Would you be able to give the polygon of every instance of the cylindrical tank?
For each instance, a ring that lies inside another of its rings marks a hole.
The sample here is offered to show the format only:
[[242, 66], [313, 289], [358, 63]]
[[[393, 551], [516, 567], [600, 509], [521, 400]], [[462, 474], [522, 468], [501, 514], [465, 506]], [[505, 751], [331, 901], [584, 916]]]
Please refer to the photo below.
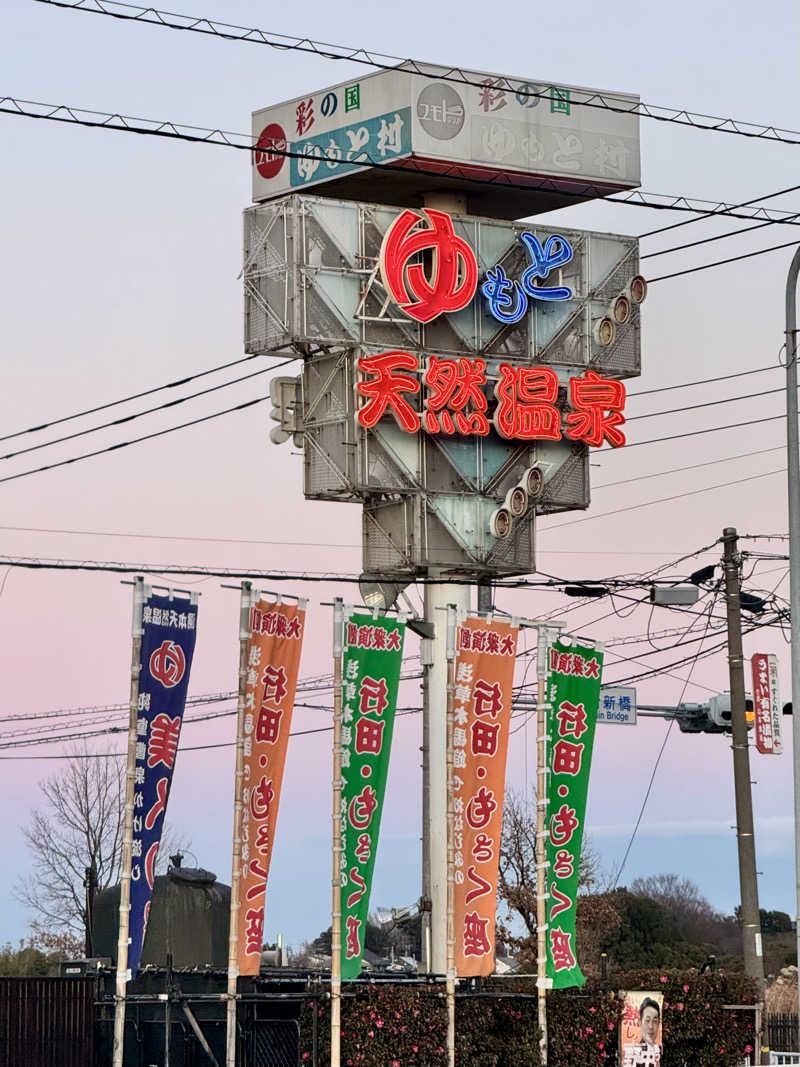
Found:
[[[171, 867], [166, 874], [155, 878], [150, 915], [139, 967], [149, 964], [166, 967], [168, 954], [172, 955], [172, 966], [177, 969], [200, 967], [225, 968], [227, 964], [229, 927], [230, 887], [217, 882], [215, 874], [200, 868], [179, 867]], [[94, 951], [97, 956], [111, 957], [116, 965], [119, 918], [120, 889], [118, 885], [99, 892], [95, 899], [93, 922]]]

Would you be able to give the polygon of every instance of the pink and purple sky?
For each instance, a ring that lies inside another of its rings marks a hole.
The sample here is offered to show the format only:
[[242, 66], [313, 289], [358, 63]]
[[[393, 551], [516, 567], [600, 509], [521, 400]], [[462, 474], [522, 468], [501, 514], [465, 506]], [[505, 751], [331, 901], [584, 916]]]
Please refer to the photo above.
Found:
[[[248, 156], [240, 152], [4, 116], [0, 212], [0, 314], [3, 368], [0, 437], [241, 356], [241, 211], [249, 202]], [[409, 0], [404, 9], [311, 3], [273, 12], [250, 0], [192, 0], [187, 12], [430, 60], [547, 80], [638, 92], [644, 101], [796, 127], [798, 9], [786, 0], [767, 0], [745, 26], [724, 4], [677, 1], [667, 9], [585, 1], [536, 9], [512, 0], [499, 16], [475, 0], [453, 7]], [[360, 566], [359, 507], [303, 501], [300, 462], [291, 445], [271, 446], [266, 404], [221, 420], [68, 467], [0, 484], [0, 543], [6, 555], [358, 573]], [[24, 0], [9, 0], [0, 17], [4, 92], [20, 98], [247, 132], [251, 110], [364, 73], [360, 67], [65, 11]], [[747, 534], [786, 532], [786, 484], [783, 425], [779, 421], [662, 444], [594, 454], [592, 472], [596, 488], [590, 512], [542, 520], [538, 534], [538, 564], [545, 573], [587, 579], [648, 570], [715, 541], [728, 524]], [[653, 285], [643, 312], [643, 374], [630, 393], [772, 365], [766, 374], [629, 401], [630, 417], [782, 386], [783, 282], [792, 248]], [[130, 651], [130, 591], [115, 575], [12, 570], [0, 594], [0, 706], [2, 717], [125, 701]], [[738, 900], [730, 746], [726, 737], [684, 735], [674, 729], [621, 881], [668, 870], [693, 878], [718, 908], [730, 912]], [[265, 928], [297, 945], [329, 923], [330, 734], [297, 736], [290, 745]], [[794, 185], [798, 148], [641, 121], [643, 190], [737, 203]], [[635, 727], [599, 727], [589, 804], [589, 832], [608, 870], [616, 870], [631, 833], [667, 724], [644, 719]], [[398, 719], [373, 896], [375, 906], [405, 905], [419, 897], [420, 717]], [[175, 775], [168, 819], [203, 865], [229, 880], [233, 752], [228, 747], [182, 753]], [[794, 912], [790, 741], [782, 758], [752, 756], [761, 906]], [[0, 942], [25, 937], [28, 919], [11, 892], [28, 861], [21, 830], [43, 777], [56, 771], [58, 760], [4, 758], [0, 775], [4, 860], [0, 874]], [[179, 582], [202, 593], [192, 694], [232, 690], [236, 683], [238, 597], [214, 578]], [[125, 426], [0, 463], [1, 477], [218, 410], [265, 392], [267, 376]], [[650, 646], [613, 644], [647, 629], [649, 610], [618, 601], [616, 615], [607, 601], [570, 605], [571, 628], [609, 642], [609, 681], [679, 657], [679, 652], [614, 667], [615, 656], [647, 653]], [[784, 399], [778, 394], [717, 407], [630, 422], [629, 442], [784, 412]], [[690, 216], [599, 202], [553, 214], [564, 225], [640, 235]], [[789, 226], [774, 227], [642, 262], [651, 278], [793, 239]], [[330, 671], [330, 612], [318, 603], [348, 592], [341, 582], [287, 586], [311, 599], [302, 677]], [[740, 229], [742, 221], [715, 219], [643, 239], [642, 254]], [[727, 688], [727, 663], [721, 654], [697, 663], [684, 699], [698, 701]], [[521, 790], [533, 780], [534, 732], [525, 726], [512, 739], [508, 784]], [[562, 607], [560, 593], [519, 590], [498, 595], [500, 608], [535, 617]], [[683, 667], [639, 684], [641, 702], [673, 704], [685, 688]], [[745, 652], [776, 652], [786, 700], [789, 694], [789, 646], [779, 629], [745, 641]], [[232, 742], [233, 718], [185, 727], [184, 745]], [[785, 562], [760, 560], [746, 587], [786, 593]], [[326, 724], [325, 711], [297, 708], [297, 731]], [[680, 625], [682, 618], [656, 608], [650, 624], [654, 632]], [[629, 511], [631, 506], [720, 483], [733, 484]], [[62, 745], [0, 751], [0, 755], [59, 755]], [[669, 573], [684, 574], [720, 556], [717, 548]], [[796, 209], [796, 193], [766, 201], [771, 208]], [[419, 704], [416, 681], [403, 687], [401, 705]], [[671, 476], [660, 472], [707, 461], [713, 465]], [[743, 546], [783, 554], [785, 541]], [[97, 751], [124, 743], [120, 736], [96, 739]], [[7, 443], [16, 450], [45, 437], [33, 435]], [[730, 462], [729, 457], [771, 447], [776, 451]]]

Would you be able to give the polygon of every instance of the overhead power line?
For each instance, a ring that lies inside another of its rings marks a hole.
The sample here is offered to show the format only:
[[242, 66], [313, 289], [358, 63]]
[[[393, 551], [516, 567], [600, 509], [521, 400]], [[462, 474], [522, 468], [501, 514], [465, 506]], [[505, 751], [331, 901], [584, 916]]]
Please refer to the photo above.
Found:
[[675, 272], [654, 278], [647, 278], [648, 285], [686, 275], [714, 268], [734, 262], [750, 259], [768, 253], [790, 247], [796, 247], [800, 241], [791, 241], [731, 257], [725, 259]]
[[631, 393], [627, 393], [627, 399], [696, 386], [704, 385], [756, 374], [783, 369], [778, 363], [767, 366], [706, 379], [679, 383]]
[[[703, 215], [707, 218], [718, 214], [729, 215], [732, 210], [743, 210], [749, 208], [753, 208], [754, 214], [748, 217], [752, 219], [764, 218], [766, 221], [796, 224], [797, 213], [776, 212], [770, 213], [767, 209], [752, 207], [765, 200], [797, 191], [800, 186], [794, 185], [733, 205], [719, 204], [703, 211]], [[698, 220], [683, 220], [640, 234], [640, 239], [692, 224]]]
[[230, 361], [204, 371], [199, 372], [108, 402], [65, 416], [18, 431], [0, 436], [0, 442], [45, 430], [67, 422], [79, 419], [165, 390], [179, 387], [204, 377], [258, 358], [273, 358], [270, 356], [264, 357], [257, 355], [247, 355], [238, 359]]
[[705, 402], [699, 404], [689, 405], [678, 408], [657, 411], [644, 414], [626, 417], [626, 423], [638, 420], [667, 415], [678, 414], [703, 408], [720, 405], [743, 400], [748, 400], [785, 392], [785, 388], [781, 387], [773, 389]]
[[[37, 0], [53, 6], [111, 16], [120, 19], [213, 36], [223, 39], [265, 45], [278, 50], [307, 52], [327, 59], [346, 60], [384, 70], [396, 70], [399, 63], [410, 74], [482, 89], [482, 82], [470, 80], [471, 72], [446, 64], [447, 74], [431, 73], [431, 64], [390, 55], [359, 47], [344, 46], [315, 41], [310, 38], [286, 35], [251, 27], [246, 27], [109, 0]], [[632, 105], [623, 104], [617, 94], [577, 90], [585, 97], [579, 100], [573, 92], [569, 103], [582, 107], [632, 115], [686, 127], [790, 144], [800, 144], [800, 132], [765, 124], [712, 116], [679, 108], [638, 102]], [[549, 99], [549, 85], [542, 89], [520, 87], [519, 79], [501, 78], [494, 82], [494, 88], [505, 88], [524, 97]]]
[[[723, 240], [732, 237], [752, 233], [763, 228], [775, 225], [775, 221], [769, 221], [746, 227], [713, 236], [674, 246], [658, 251], [645, 254], [640, 256], [640, 262], [652, 258], [690, 249], [703, 245]], [[693, 221], [704, 221], [701, 219], [695, 220], [684, 220], [684, 224]], [[797, 218], [800, 214], [798, 213], [792, 217]]]
[[[178, 123], [168, 120], [154, 120], [98, 111], [24, 100], [8, 96], [0, 98], [0, 113], [48, 121], [201, 144], [207, 144], [252, 152], [256, 149], [256, 141], [251, 135]], [[557, 191], [559, 195], [581, 201], [591, 197], [607, 199], [612, 203], [670, 211], [704, 212], [704, 208], [691, 205], [709, 203], [684, 196], [667, 197], [663, 194], [650, 194], [637, 190], [620, 197], [608, 198], [605, 190], [592, 183], [587, 183], [569, 191], [563, 189], [557, 179], [542, 178], [537, 181], [537, 188], [543, 191]], [[452, 164], [445, 170], [430, 170], [403, 162], [403, 170], [441, 180], [443, 176], [458, 175], [461, 180], [476, 187], [497, 186], [530, 192], [532, 185], [516, 183], [503, 174], [492, 178], [477, 178], [465, 173], [460, 165]], [[374, 159], [363, 153], [359, 161], [336, 160], [337, 166], [350, 166], [359, 170], [366, 165], [387, 166], [386, 161]], [[271, 152], [289, 158], [305, 158], [302, 153], [272, 147]], [[721, 206], [713, 214], [746, 219], [754, 216], [738, 214]], [[318, 157], [323, 162], [328, 157], [324, 150]], [[662, 199], [646, 200], [651, 195]], [[798, 220], [789, 223], [796, 226]]]
[[55, 445], [82, 438], [105, 429], [120, 426], [151, 414], [172, 408], [189, 401], [267, 374], [293, 360], [287, 360], [282, 363], [262, 369], [181, 397], [176, 398], [161, 404], [108, 421], [92, 427], [20, 449], [0, 456], [0, 461], [8, 460]]

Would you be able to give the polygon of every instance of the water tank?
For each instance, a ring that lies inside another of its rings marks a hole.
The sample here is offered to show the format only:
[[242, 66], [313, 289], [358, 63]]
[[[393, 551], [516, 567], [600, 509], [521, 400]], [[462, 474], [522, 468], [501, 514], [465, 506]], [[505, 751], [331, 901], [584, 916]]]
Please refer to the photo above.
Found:
[[[178, 865], [155, 879], [150, 915], [139, 968], [151, 964], [165, 968], [170, 952], [175, 969], [203, 967], [222, 969], [227, 966], [229, 928], [230, 887], [217, 882], [215, 874], [201, 868], [187, 868]], [[120, 886], [116, 885], [100, 892], [95, 897], [93, 924], [94, 953], [98, 956], [111, 957], [116, 966], [119, 923]]]

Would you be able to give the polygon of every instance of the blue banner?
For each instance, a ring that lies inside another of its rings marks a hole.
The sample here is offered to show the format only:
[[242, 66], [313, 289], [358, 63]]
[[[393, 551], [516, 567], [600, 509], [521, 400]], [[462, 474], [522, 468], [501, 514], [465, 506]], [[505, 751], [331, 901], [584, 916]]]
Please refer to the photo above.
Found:
[[367, 166], [378, 164], [411, 154], [411, 108], [404, 108], [370, 119], [353, 122], [347, 126], [292, 143], [289, 150], [294, 154], [290, 161], [290, 185], [296, 187], [351, 173], [357, 168], [352, 164]]
[[128, 964], [132, 978], [136, 976], [146, 931], [155, 876], [155, 864], [161, 838], [173, 770], [177, 752], [195, 642], [197, 606], [187, 600], [152, 594], [144, 600], [142, 619], [143, 629], [140, 664], [136, 752]]

